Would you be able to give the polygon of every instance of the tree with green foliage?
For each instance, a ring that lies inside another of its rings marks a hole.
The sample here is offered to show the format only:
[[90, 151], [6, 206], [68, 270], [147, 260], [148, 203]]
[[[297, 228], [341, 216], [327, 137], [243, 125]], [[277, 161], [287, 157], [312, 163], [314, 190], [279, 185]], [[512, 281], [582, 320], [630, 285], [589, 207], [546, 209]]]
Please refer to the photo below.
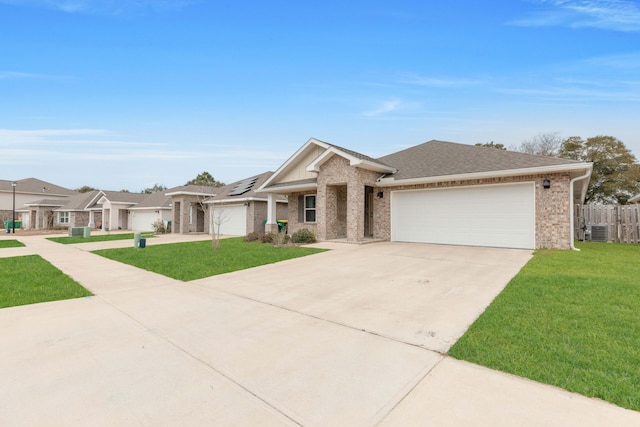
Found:
[[216, 180], [209, 172], [205, 171], [197, 175], [197, 177], [187, 182], [185, 185], [197, 185], [217, 187], [224, 186], [225, 184]]
[[497, 143], [497, 144], [492, 141], [488, 143], [476, 143], [475, 146], [489, 147], [498, 149], [502, 150], [506, 150], [506, 148], [503, 144]]
[[86, 193], [88, 192], [98, 190], [88, 185], [85, 185], [75, 190], [76, 191], [80, 193]]
[[581, 137], [573, 136], [566, 139], [562, 144], [559, 150], [560, 157], [593, 163], [593, 170], [584, 203], [610, 203], [626, 204], [628, 199], [640, 192], [640, 164], [636, 163], [635, 157], [623, 142], [612, 136], [601, 135], [589, 138], [585, 142]]
[[156, 183], [153, 187], [147, 188], [141, 191], [141, 193], [147, 194], [151, 194], [156, 192], [163, 191], [167, 189], [167, 187], [161, 184]]

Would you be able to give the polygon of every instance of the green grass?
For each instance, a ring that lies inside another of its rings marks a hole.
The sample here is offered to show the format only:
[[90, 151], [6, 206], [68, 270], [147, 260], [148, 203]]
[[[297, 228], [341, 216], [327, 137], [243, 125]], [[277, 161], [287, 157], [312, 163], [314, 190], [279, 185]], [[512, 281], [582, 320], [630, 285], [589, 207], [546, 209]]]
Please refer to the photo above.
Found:
[[241, 238], [220, 239], [218, 250], [214, 251], [210, 240], [194, 242], [148, 246], [144, 249], [129, 248], [98, 250], [93, 253], [124, 263], [161, 274], [179, 280], [188, 281], [272, 263], [326, 251], [323, 249], [298, 247], [294, 246], [278, 247], [268, 244], [263, 244], [257, 241], [251, 242], [246, 242]]
[[[126, 233], [122, 234], [108, 234], [96, 235], [85, 238], [80, 236], [72, 237], [57, 237], [47, 238], [48, 240], [59, 243], [64, 244], [73, 244], [80, 243], [99, 242], [103, 241], [124, 240], [134, 240], [134, 233]], [[152, 232], [142, 233], [142, 237], [147, 238], [154, 237]]]
[[24, 247], [25, 245], [21, 242], [20, 241], [13, 239], [9, 239], [11, 240], [0, 240], [0, 248]]
[[559, 387], [591, 397], [596, 397], [629, 409], [640, 411], [640, 245], [585, 242], [578, 245], [582, 252], [543, 250], [537, 251], [535, 255], [449, 352], [451, 356]]
[[38, 255], [0, 258], [1, 279], [0, 284], [0, 308], [67, 299], [89, 296], [92, 294], [69, 277]]

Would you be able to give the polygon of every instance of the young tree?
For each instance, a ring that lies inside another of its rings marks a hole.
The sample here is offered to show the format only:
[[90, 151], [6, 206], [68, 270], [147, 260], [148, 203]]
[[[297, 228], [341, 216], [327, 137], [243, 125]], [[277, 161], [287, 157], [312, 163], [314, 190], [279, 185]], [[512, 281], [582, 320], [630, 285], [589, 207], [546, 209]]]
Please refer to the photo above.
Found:
[[205, 171], [195, 176], [197, 177], [187, 182], [185, 185], [195, 185], [210, 186], [217, 187], [224, 186], [225, 184], [216, 180], [209, 172]]
[[213, 227], [212, 234], [212, 248], [216, 251], [219, 247], [220, 233], [221, 225], [228, 221], [229, 217], [225, 212], [224, 207], [216, 207], [212, 204], [210, 205], [211, 213], [210, 211], [211, 218], [211, 222]]
[[579, 137], [570, 137], [564, 141], [559, 151], [560, 155], [564, 157], [593, 163], [593, 169], [585, 200], [586, 202], [626, 204], [629, 198], [636, 194], [640, 193], [640, 165], [636, 163], [636, 158], [623, 142], [612, 136], [601, 135], [583, 140]]
[[547, 156], [557, 156], [560, 148], [562, 144], [562, 140], [558, 132], [549, 132], [547, 133], [541, 133], [528, 140], [523, 141], [519, 146], [511, 148], [515, 151], [519, 151], [524, 153]]

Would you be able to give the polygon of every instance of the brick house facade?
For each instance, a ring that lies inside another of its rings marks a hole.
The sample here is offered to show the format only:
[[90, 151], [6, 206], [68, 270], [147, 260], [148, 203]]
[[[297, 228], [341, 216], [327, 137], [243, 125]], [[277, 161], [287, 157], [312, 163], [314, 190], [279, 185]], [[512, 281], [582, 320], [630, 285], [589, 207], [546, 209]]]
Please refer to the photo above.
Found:
[[[312, 138], [257, 191], [284, 194], [289, 196], [288, 216], [290, 233], [303, 228], [314, 230], [319, 240], [340, 240], [357, 243], [371, 239], [392, 240], [392, 193], [411, 190], [450, 189], [496, 188], [501, 185], [529, 183], [533, 199], [531, 216], [535, 223], [531, 228], [533, 248], [547, 248], [570, 249], [573, 243], [571, 194], [578, 203], [583, 199], [591, 168], [589, 164], [564, 159], [548, 158], [479, 147], [433, 141], [385, 158], [374, 159]], [[301, 204], [315, 195], [315, 221], [309, 221]], [[442, 171], [447, 171], [446, 158], [451, 158], [451, 174], [443, 175]], [[396, 164], [400, 165], [396, 171], [389, 173], [383, 170]], [[428, 175], [433, 167], [434, 178]], [[469, 207], [469, 215], [473, 215], [473, 208]], [[380, 168], [376, 168], [375, 161], [380, 162]]]

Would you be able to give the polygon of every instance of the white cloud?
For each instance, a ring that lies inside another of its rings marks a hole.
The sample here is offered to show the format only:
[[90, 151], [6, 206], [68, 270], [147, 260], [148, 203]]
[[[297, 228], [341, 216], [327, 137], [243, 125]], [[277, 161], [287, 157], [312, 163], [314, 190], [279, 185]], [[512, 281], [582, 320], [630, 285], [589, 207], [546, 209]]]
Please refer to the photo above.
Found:
[[546, 6], [544, 10], [532, 11], [528, 16], [508, 22], [512, 25], [534, 27], [541, 26], [567, 26], [573, 28], [595, 28], [618, 31], [640, 31], [640, 8], [636, 2], [628, 0], [538, 0], [536, 3]]
[[362, 115], [367, 116], [377, 116], [392, 112], [392, 111], [397, 110], [402, 103], [399, 99], [391, 99], [393, 100], [386, 101], [374, 109], [362, 113]]

